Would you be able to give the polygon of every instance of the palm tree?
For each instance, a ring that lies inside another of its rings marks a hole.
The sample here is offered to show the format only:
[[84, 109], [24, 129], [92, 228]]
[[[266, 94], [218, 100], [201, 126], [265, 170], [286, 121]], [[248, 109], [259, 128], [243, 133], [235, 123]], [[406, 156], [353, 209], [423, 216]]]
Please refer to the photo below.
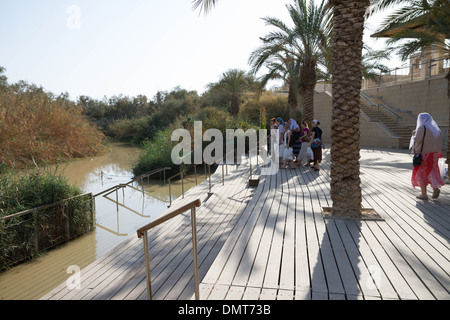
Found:
[[[311, 123], [314, 117], [314, 91], [317, 80], [317, 67], [319, 62], [323, 61], [324, 52], [327, 50], [327, 42], [329, 31], [327, 27], [329, 18], [329, 13], [325, 6], [325, 0], [323, 0], [318, 6], [311, 0], [308, 5], [306, 0], [295, 0], [293, 5], [285, 5], [288, 11], [294, 27], [290, 27], [279, 19], [271, 17], [264, 18], [267, 25], [276, 27], [276, 31], [269, 33], [266, 37], [262, 39], [264, 43], [262, 47], [253, 52], [251, 58], [253, 69], [257, 71], [266, 61], [270, 64], [274, 58], [284, 63], [285, 61], [290, 64], [284, 66], [292, 72], [295, 71], [297, 67], [295, 60], [298, 60], [298, 64], [300, 76], [296, 75], [290, 75], [290, 78], [298, 83], [298, 92], [303, 98], [303, 120]], [[290, 114], [294, 117], [296, 113], [296, 106], [291, 105]], [[279, 51], [283, 51], [285, 57], [278, 57]], [[296, 94], [297, 90], [290, 87], [292, 94]]]
[[236, 69], [231, 69], [223, 73], [221, 78], [218, 83], [213, 83], [208, 85], [209, 89], [213, 91], [217, 91], [225, 95], [229, 98], [230, 102], [230, 111], [232, 115], [237, 115], [239, 112], [241, 103], [241, 99], [243, 94], [249, 85], [248, 77], [246, 75], [244, 71]]
[[389, 72], [390, 68], [382, 63], [383, 60], [388, 60], [390, 56], [390, 52], [385, 50], [374, 50], [368, 47], [369, 46], [364, 46], [365, 52], [362, 58], [362, 72], [364, 80], [371, 80], [375, 82], [380, 82], [381, 78], [380, 74]]
[[291, 32], [292, 44], [294, 52], [298, 52], [299, 58], [301, 62], [299, 88], [299, 92], [303, 97], [303, 120], [310, 124], [314, 118], [314, 91], [317, 80], [317, 68], [318, 64], [325, 55], [327, 50], [329, 34], [328, 23], [330, 16], [324, 0], [318, 6], [311, 0], [308, 6], [305, 0], [296, 0], [294, 5], [288, 5], [288, 10], [291, 18], [294, 23], [294, 27]]
[[250, 73], [254, 75], [264, 66], [268, 69], [267, 73], [260, 77], [259, 80], [260, 83], [259, 94], [267, 84], [269, 80], [278, 79], [282, 79], [288, 87], [288, 101], [290, 117], [295, 119], [297, 115], [298, 99], [298, 93], [299, 73], [300, 63], [298, 58], [282, 48], [282, 46], [272, 44], [265, 39], [262, 39], [266, 44], [260, 47], [251, 53], [249, 60], [251, 67]]

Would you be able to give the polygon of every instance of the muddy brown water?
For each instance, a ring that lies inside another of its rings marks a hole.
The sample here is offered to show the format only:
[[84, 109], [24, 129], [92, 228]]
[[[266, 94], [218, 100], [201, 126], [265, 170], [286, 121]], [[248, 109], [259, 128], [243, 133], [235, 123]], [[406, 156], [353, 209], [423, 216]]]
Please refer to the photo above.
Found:
[[[142, 185], [134, 183], [132, 188], [127, 188], [110, 194], [106, 197], [100, 196], [96, 198], [96, 228], [94, 232], [90, 233], [49, 251], [34, 260], [23, 263], [7, 271], [0, 274], [0, 300], [31, 300], [38, 299], [68, 279], [72, 274], [73, 270], [82, 269], [128, 238], [134, 236], [137, 229], [153, 220], [166, 210], [169, 204], [169, 191], [168, 184], [161, 179], [145, 181], [143, 190]], [[91, 192], [95, 194], [121, 183], [125, 183], [131, 180], [133, 176], [131, 169], [133, 163], [137, 158], [139, 149], [128, 144], [118, 143], [110, 143], [109, 151], [98, 157], [78, 159], [62, 164], [58, 168], [70, 183], [78, 186], [85, 192]], [[181, 181], [172, 181], [172, 200], [181, 196]], [[184, 191], [195, 185], [195, 177], [191, 175], [184, 179]], [[204, 180], [204, 175], [198, 174], [197, 184]]]

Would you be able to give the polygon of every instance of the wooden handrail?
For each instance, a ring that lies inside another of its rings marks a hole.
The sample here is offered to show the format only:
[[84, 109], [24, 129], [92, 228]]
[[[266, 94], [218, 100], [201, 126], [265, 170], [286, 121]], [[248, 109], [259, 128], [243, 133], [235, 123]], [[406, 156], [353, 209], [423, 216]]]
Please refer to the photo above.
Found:
[[138, 238], [143, 238], [144, 251], [145, 261], [146, 277], [147, 289], [147, 297], [150, 301], [152, 298], [150, 264], [149, 249], [149, 245], [148, 230], [149, 230], [188, 210], [191, 210], [191, 217], [193, 253], [194, 276], [195, 292], [195, 297], [197, 301], [200, 298], [199, 293], [200, 292], [199, 287], [198, 259], [197, 252], [197, 242], [196, 219], [196, 207], [200, 207], [201, 203], [201, 199], [197, 199], [179, 208], [172, 210], [168, 213], [143, 227], [137, 230]]
[[197, 199], [179, 208], [173, 209], [163, 216], [140, 228], [137, 230], [137, 234], [138, 238], [141, 238], [145, 232], [159, 225], [188, 210], [194, 207], [200, 207], [201, 205], [201, 199]]

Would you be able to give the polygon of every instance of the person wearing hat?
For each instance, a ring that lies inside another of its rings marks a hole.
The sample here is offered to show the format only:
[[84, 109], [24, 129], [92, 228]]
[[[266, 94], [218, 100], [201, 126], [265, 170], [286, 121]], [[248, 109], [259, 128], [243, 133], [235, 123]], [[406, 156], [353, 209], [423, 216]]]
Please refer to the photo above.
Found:
[[322, 149], [326, 148], [324, 146], [322, 134], [322, 130], [319, 128], [320, 122], [316, 120], [312, 120], [312, 135], [311, 140], [309, 143], [309, 145], [313, 152], [314, 158], [313, 156], [314, 165], [310, 167], [313, 168], [316, 172], [320, 170], [319, 164], [321, 163], [322, 159]]

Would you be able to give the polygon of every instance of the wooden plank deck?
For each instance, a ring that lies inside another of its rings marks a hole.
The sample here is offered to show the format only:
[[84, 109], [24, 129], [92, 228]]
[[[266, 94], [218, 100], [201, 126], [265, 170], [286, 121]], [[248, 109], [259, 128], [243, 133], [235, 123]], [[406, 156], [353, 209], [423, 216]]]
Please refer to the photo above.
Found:
[[[346, 220], [323, 219], [322, 208], [332, 206], [329, 191], [329, 150], [325, 151], [320, 174], [305, 167], [281, 170], [274, 176], [261, 176], [259, 184], [256, 188], [248, 187], [248, 167], [242, 165], [236, 170], [230, 170], [222, 187], [220, 168], [213, 176], [213, 195], [206, 201], [207, 182], [190, 190], [184, 200], [178, 199], [174, 206], [199, 197], [204, 201], [198, 211], [198, 246], [201, 299], [261, 299], [265, 300], [320, 299], [450, 299], [450, 185], [443, 186], [439, 199], [423, 202], [414, 197], [420, 192], [411, 187], [411, 155], [396, 151], [363, 149], [361, 153], [361, 175], [363, 191], [363, 206], [375, 209], [384, 221]], [[135, 236], [81, 271], [81, 290], [69, 290], [64, 283], [47, 294], [43, 299], [146, 299], [146, 289], [142, 242]], [[194, 288], [189, 214], [174, 219], [159, 227], [149, 237], [154, 299], [193, 299]]]
[[323, 219], [322, 208], [332, 206], [329, 191], [329, 154], [327, 149], [320, 174], [304, 167], [293, 170], [282, 170], [276, 176], [264, 177], [257, 192], [259, 199], [253, 206], [248, 206], [241, 216], [241, 225], [234, 230], [201, 283], [201, 298], [206, 299], [375, 299], [450, 299], [450, 204], [449, 185], [444, 186], [438, 199], [425, 202], [417, 201], [415, 197], [419, 192], [411, 187], [411, 156], [403, 152], [367, 150], [361, 152], [361, 175], [363, 190], [363, 206], [375, 209], [385, 221], [347, 220]]

